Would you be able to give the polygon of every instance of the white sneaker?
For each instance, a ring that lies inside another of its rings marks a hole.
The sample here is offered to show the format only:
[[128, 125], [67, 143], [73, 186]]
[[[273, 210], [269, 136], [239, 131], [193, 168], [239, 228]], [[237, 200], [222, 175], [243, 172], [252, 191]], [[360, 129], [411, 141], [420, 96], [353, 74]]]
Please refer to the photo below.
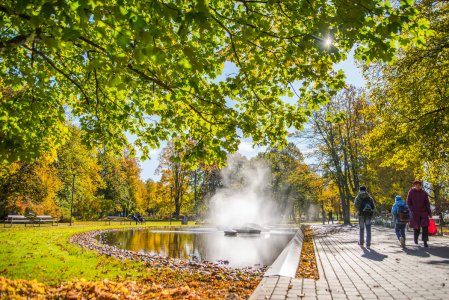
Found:
[[399, 239], [401, 247], [404, 248], [405, 246], [405, 238], [404, 237], [400, 237], [400, 239]]

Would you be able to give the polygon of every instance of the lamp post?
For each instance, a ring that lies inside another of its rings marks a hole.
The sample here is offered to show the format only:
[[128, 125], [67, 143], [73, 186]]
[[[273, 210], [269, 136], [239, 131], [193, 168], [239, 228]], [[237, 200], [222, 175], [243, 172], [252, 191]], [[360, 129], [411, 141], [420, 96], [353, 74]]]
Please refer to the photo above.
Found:
[[195, 169], [194, 178], [194, 204], [195, 214], [195, 218], [198, 218], [198, 211], [197, 194], [197, 169]]
[[172, 206], [172, 198], [173, 186], [170, 186], [170, 198], [169, 213], [170, 227], [172, 224], [172, 212], [171, 214]]
[[73, 174], [72, 185], [72, 190], [70, 210], [70, 226], [72, 226], [72, 215], [73, 209], [74, 193], [74, 188], [75, 178], [75, 174]]

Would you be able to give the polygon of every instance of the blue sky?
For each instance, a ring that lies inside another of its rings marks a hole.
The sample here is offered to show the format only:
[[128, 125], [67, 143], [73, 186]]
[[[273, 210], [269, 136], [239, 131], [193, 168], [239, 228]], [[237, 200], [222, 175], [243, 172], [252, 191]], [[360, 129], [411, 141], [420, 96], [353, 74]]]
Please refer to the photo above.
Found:
[[[340, 63], [335, 66], [335, 70], [343, 69], [346, 74], [346, 82], [355, 86], [360, 87], [365, 85], [362, 74], [360, 69], [356, 67], [352, 53], [348, 57], [348, 59]], [[150, 178], [156, 181], [160, 180], [160, 175], [156, 174], [155, 173], [159, 163], [159, 155], [162, 149], [165, 144], [159, 149], [151, 150], [150, 154], [151, 160], [141, 161], [140, 164], [142, 170], [140, 178], [145, 181]], [[255, 156], [260, 152], [265, 150], [265, 146], [264, 148], [258, 147], [253, 148], [250, 140], [246, 139], [241, 142], [238, 152], [248, 158], [251, 158]], [[304, 153], [307, 149], [307, 145], [303, 145], [299, 144], [298, 146]], [[226, 65], [225, 68], [224, 73], [229, 73], [226, 69]]]

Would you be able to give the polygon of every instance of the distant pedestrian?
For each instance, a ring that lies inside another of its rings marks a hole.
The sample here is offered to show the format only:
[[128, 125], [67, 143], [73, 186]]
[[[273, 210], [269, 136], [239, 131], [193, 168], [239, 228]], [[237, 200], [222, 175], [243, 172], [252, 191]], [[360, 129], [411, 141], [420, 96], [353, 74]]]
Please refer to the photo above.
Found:
[[422, 228], [422, 240], [424, 243], [424, 247], [428, 247], [428, 232], [429, 220], [432, 216], [427, 192], [422, 189], [422, 183], [418, 180], [413, 181], [413, 187], [409, 190], [407, 198], [407, 203], [409, 207], [411, 213], [410, 226], [414, 231], [414, 243], [418, 245], [418, 240], [420, 232], [420, 228]]
[[395, 198], [395, 202], [393, 206], [391, 211], [393, 218], [393, 222], [395, 230], [396, 235], [399, 241], [402, 248], [405, 248], [405, 241], [406, 237], [405, 232], [406, 225], [410, 219], [410, 213], [409, 208], [405, 202], [398, 194]]
[[371, 243], [371, 220], [374, 213], [375, 207], [375, 203], [373, 198], [369, 195], [365, 186], [360, 186], [359, 191], [356, 197], [354, 202], [354, 206], [358, 212], [359, 222], [359, 241], [358, 243], [362, 248], [364, 244], [364, 232], [366, 228], [366, 246], [369, 250]]
[[141, 214], [139, 213], [138, 212], [136, 216], [138, 220], [142, 225], [145, 221], [145, 220]]
[[324, 226], [326, 218], [326, 214], [323, 208], [321, 213], [322, 219], [322, 223]]
[[130, 216], [130, 218], [136, 222], [136, 226], [138, 224], [139, 220], [136, 214], [132, 213]]
[[328, 225], [330, 221], [331, 222], [332, 222], [333, 225], [333, 213], [334, 212], [330, 211], [328, 213]]

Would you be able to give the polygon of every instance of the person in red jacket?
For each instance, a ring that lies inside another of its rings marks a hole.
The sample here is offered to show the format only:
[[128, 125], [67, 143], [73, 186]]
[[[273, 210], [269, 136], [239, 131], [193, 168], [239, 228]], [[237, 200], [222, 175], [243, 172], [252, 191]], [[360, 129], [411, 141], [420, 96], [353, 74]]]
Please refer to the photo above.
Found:
[[431, 218], [431, 212], [429, 200], [428, 195], [422, 188], [422, 183], [418, 180], [413, 181], [413, 187], [409, 190], [407, 198], [407, 204], [411, 212], [410, 227], [414, 229], [414, 240], [415, 244], [418, 244], [418, 239], [420, 232], [420, 228], [422, 228], [422, 240], [424, 243], [424, 247], [428, 247], [428, 234], [429, 218]]

